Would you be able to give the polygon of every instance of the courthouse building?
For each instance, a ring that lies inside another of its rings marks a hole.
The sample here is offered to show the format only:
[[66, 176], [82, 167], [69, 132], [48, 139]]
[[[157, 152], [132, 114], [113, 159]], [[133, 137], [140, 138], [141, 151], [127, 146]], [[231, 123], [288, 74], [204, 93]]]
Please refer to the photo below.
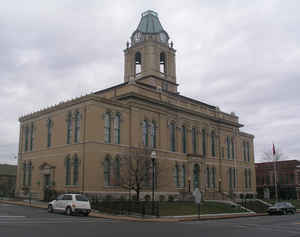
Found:
[[[175, 59], [176, 52], [167, 32], [163, 29], [156, 12], [146, 11], [142, 15], [139, 25], [132, 35], [124, 50], [125, 61], [124, 74], [124, 81], [118, 85], [35, 112], [20, 118], [20, 132], [17, 186], [16, 194], [22, 196], [27, 187], [31, 190], [33, 197], [42, 198], [45, 187], [50, 187], [61, 192], [83, 192], [88, 194], [107, 195], [126, 195], [128, 191], [121, 188], [116, 180], [120, 179], [118, 169], [119, 157], [131, 147], [147, 147], [156, 151], [157, 160], [164, 164], [164, 178], [157, 181], [156, 195], [176, 195], [190, 191], [197, 187], [204, 193], [207, 199], [218, 198], [223, 194], [256, 193], [254, 160], [253, 135], [240, 131], [243, 126], [234, 113], [225, 113], [215, 106], [181, 95], [178, 90]], [[151, 187], [143, 191], [143, 195], [151, 191]], [[165, 181], [165, 185], [158, 184]]]

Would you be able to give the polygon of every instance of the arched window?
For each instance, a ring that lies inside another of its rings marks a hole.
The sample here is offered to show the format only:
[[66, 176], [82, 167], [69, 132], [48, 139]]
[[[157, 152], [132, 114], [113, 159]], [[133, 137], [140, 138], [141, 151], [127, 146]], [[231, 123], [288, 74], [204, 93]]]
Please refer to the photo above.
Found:
[[195, 164], [193, 170], [193, 183], [194, 189], [199, 188], [199, 180], [200, 172], [200, 168], [198, 164]]
[[175, 152], [176, 150], [175, 138], [176, 136], [176, 126], [174, 122], [171, 122], [170, 127], [170, 136], [171, 142], [170, 140], [171, 148], [170, 146], [171, 150], [171, 151]]
[[187, 152], [186, 145], [186, 128], [183, 124], [182, 129], [182, 152], [185, 153]]
[[74, 137], [74, 141], [75, 143], [79, 142], [79, 138], [80, 126], [80, 113], [81, 112], [77, 111], [75, 113], [75, 126]]
[[32, 163], [30, 160], [28, 166], [27, 164], [28, 172], [28, 186], [31, 186], [32, 180]]
[[175, 181], [176, 187], [180, 187], [180, 172], [178, 164], [176, 162], [175, 167]]
[[105, 132], [105, 141], [106, 143], [110, 143], [111, 141], [111, 122], [110, 113], [108, 112], [106, 112], [104, 116], [104, 124], [105, 128], [104, 126]]
[[28, 145], [29, 141], [28, 143], [29, 135], [29, 129], [28, 125], [26, 125], [25, 130], [25, 145], [24, 150], [27, 151], [28, 151]]
[[249, 143], [248, 141], [246, 145], [247, 147], [247, 161], [250, 162], [250, 148]]
[[27, 170], [26, 162], [24, 162], [23, 165], [23, 186], [26, 186], [26, 178], [27, 174], [26, 176]]
[[52, 130], [53, 123], [51, 119], [49, 117], [47, 124], [47, 129], [48, 133], [47, 138], [47, 147], [51, 147]]
[[227, 149], [227, 159], [230, 160], [230, 137], [228, 136], [226, 137]]
[[115, 140], [115, 144], [120, 144], [120, 114], [116, 114], [115, 118], [114, 119], [114, 132]]
[[247, 161], [246, 150], [246, 143], [247, 142], [243, 141], [243, 155], [244, 161]]
[[114, 173], [115, 177], [115, 185], [118, 186], [120, 185], [120, 161], [119, 157], [116, 157], [115, 162], [114, 170], [115, 172], [114, 171], [115, 175]]
[[71, 184], [71, 163], [70, 158], [68, 155], [65, 160], [66, 177], [66, 183], [64, 184], [69, 185]]
[[216, 155], [215, 150], [215, 133], [213, 130], [211, 133], [211, 152], [213, 157], [217, 156]]
[[138, 51], [135, 55], [135, 73], [136, 75], [140, 73], [141, 73], [141, 69], [142, 61], [141, 53], [139, 52]]
[[160, 72], [162, 73], [166, 73], [166, 57], [164, 52], [161, 52], [160, 55]]
[[155, 121], [152, 121], [151, 126], [151, 134], [150, 132], [151, 140], [151, 146], [152, 148], [156, 148], [156, 125]]
[[107, 156], [104, 161], [104, 184], [105, 186], [109, 186], [110, 184], [111, 168], [111, 166], [110, 157]]
[[197, 131], [195, 127], [193, 127], [192, 130], [192, 139], [193, 153], [197, 153]]
[[146, 148], [148, 145], [148, 122], [149, 121], [145, 120], [143, 122], [143, 129], [142, 127], [143, 131], [143, 143]]
[[206, 130], [204, 129], [202, 129], [202, 146], [203, 156], [206, 156]]
[[206, 170], [207, 185], [208, 188], [212, 187], [211, 186], [211, 178], [210, 167], [207, 167]]
[[30, 151], [34, 150], [33, 149], [34, 135], [34, 125], [32, 121], [31, 125], [30, 134]]
[[185, 187], [186, 179], [186, 172], [185, 165], [182, 165], [182, 174], [181, 172], [182, 176], [182, 187]]
[[79, 168], [79, 161], [77, 156], [75, 153], [73, 164], [73, 185], [77, 185], [78, 184]]
[[66, 141], [67, 139], [67, 144], [70, 144], [71, 143], [72, 129], [72, 112], [69, 112], [67, 118], [67, 137]]
[[232, 157], [232, 159], [233, 161], [235, 157], [235, 153], [234, 148], [235, 150], [234, 141], [232, 137], [231, 136], [231, 141], [232, 155], [231, 153]]

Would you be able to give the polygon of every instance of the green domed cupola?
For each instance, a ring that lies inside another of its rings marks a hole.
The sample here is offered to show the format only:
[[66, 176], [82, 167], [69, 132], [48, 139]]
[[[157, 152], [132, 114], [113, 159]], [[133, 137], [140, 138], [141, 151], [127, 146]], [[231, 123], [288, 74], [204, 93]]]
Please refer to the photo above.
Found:
[[139, 24], [137, 28], [134, 32], [131, 37], [131, 44], [135, 44], [148, 39], [155, 39], [163, 43], [168, 43], [169, 37], [167, 33], [163, 28], [159, 20], [158, 15], [157, 13], [151, 10], [149, 10], [143, 13], [142, 12], [142, 17]]

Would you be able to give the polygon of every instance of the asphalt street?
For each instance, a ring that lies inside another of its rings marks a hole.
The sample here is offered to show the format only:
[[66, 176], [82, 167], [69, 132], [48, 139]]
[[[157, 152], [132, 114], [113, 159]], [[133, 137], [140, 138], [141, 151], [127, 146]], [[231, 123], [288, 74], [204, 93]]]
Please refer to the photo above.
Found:
[[17, 206], [5, 204], [0, 204], [0, 237], [19, 237], [23, 236], [30, 237], [40, 237], [81, 236], [127, 236], [151, 237], [168, 236], [176, 237], [189, 236], [207, 236], [211, 237], [228, 236], [257, 237], [262, 236], [283, 237], [300, 237], [300, 214], [284, 216], [272, 216], [250, 217], [231, 219], [200, 221], [183, 222], [177, 223], [155, 223], [129, 222], [106, 219], [78, 216], [73, 216], [69, 217], [62, 214], [52, 214], [48, 213], [43, 209]]

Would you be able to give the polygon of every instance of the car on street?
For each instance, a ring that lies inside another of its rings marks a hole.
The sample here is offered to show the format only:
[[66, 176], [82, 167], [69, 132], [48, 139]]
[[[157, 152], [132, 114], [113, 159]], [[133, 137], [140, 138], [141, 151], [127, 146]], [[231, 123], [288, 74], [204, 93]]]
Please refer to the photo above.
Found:
[[87, 197], [81, 194], [64, 194], [60, 195], [54, 200], [48, 203], [48, 212], [52, 213], [53, 212], [62, 212], [66, 214], [67, 215], [71, 215], [77, 213], [81, 213], [85, 215], [86, 216], [88, 216], [91, 211], [91, 206], [89, 201]]
[[272, 206], [268, 208], [268, 211], [269, 215], [276, 214], [283, 214], [281, 215], [290, 214], [295, 214], [296, 212], [296, 208], [291, 203], [287, 202], [277, 202]]

